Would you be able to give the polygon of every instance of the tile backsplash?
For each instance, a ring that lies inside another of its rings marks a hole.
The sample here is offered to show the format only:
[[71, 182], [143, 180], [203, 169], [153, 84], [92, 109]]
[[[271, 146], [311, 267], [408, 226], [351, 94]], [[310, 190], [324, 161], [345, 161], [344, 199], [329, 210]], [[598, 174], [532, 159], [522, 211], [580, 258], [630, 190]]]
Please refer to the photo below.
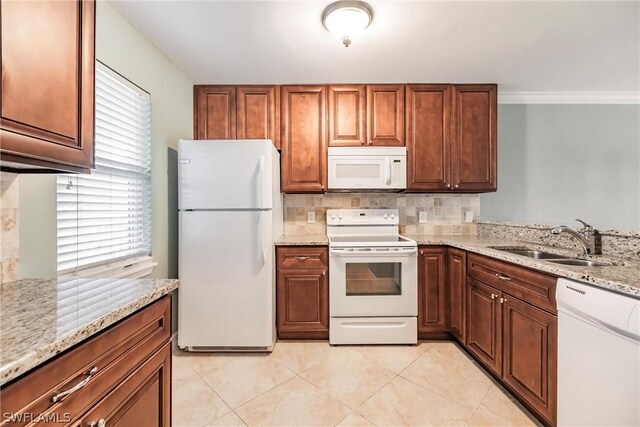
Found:
[[19, 188], [18, 183], [19, 179], [17, 174], [2, 172], [0, 174], [0, 216], [1, 220], [0, 229], [0, 283], [16, 280], [18, 276], [19, 258]]
[[[285, 234], [326, 234], [326, 210], [338, 208], [397, 208], [399, 212], [400, 232], [408, 234], [461, 235], [476, 235], [476, 224], [472, 222], [465, 222], [465, 214], [472, 211], [474, 220], [479, 217], [479, 196], [474, 194], [442, 194], [351, 193], [327, 193], [322, 195], [302, 194], [284, 194], [284, 226]], [[312, 210], [315, 214], [315, 223], [308, 224], [307, 216]], [[419, 223], [419, 214], [423, 210], [427, 216], [426, 223]]]

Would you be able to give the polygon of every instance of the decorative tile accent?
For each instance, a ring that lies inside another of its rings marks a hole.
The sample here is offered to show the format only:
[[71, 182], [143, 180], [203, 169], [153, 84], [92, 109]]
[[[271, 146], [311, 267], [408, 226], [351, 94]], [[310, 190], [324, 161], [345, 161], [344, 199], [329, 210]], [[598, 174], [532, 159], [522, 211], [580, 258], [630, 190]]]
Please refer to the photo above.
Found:
[[2, 172], [0, 174], [0, 283], [3, 283], [16, 280], [18, 276], [19, 260], [19, 191], [18, 174]]
[[[582, 251], [580, 244], [571, 236], [565, 233], [558, 235], [551, 234], [549, 230], [554, 226], [539, 224], [521, 224], [508, 222], [488, 221], [478, 221], [477, 227], [479, 236], [497, 239], [501, 238], [570, 249], [578, 251]], [[623, 231], [607, 229], [600, 230], [596, 229], [596, 243], [600, 254], [620, 259], [640, 260], [640, 232], [634, 231]], [[579, 227], [574, 228], [577, 232]]]
[[[457, 194], [453, 195], [377, 193], [327, 193], [322, 195], [294, 194], [284, 194], [284, 225], [285, 235], [321, 235], [326, 234], [326, 210], [332, 208], [393, 208], [399, 210], [400, 233], [446, 235], [476, 235], [476, 223], [464, 223], [466, 211], [472, 211], [475, 219], [479, 216], [479, 196], [474, 194]], [[316, 221], [313, 225], [307, 223], [307, 215], [308, 211], [315, 211]], [[427, 223], [419, 223], [419, 214], [423, 211], [427, 211]]]

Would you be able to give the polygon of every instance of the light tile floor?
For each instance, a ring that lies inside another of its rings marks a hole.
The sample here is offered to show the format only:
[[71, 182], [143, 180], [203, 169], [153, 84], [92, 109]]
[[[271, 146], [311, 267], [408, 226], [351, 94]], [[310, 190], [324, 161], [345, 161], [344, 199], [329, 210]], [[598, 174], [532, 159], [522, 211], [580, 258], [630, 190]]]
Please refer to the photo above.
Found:
[[187, 353], [175, 349], [173, 359], [173, 426], [371, 426], [531, 426], [540, 424], [453, 342], [423, 342], [416, 346], [358, 346], [332, 347], [326, 342], [295, 341], [279, 341], [271, 354], [257, 354]]

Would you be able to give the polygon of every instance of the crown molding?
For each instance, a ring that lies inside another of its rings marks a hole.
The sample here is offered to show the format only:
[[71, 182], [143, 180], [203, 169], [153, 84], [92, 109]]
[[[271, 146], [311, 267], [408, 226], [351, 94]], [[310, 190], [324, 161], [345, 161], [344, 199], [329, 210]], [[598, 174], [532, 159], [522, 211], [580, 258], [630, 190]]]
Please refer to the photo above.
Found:
[[627, 92], [498, 92], [498, 104], [640, 104], [640, 92], [632, 92]]

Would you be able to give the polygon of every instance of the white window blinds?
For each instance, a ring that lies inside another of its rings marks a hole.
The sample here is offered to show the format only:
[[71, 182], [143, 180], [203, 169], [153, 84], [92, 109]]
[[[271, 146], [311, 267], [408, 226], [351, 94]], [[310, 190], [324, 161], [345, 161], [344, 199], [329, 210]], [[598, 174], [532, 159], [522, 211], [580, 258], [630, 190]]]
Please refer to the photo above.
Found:
[[151, 254], [151, 158], [150, 95], [97, 61], [95, 84], [95, 168], [90, 175], [59, 175], [57, 182], [57, 264], [59, 273], [67, 273], [125, 258]]

